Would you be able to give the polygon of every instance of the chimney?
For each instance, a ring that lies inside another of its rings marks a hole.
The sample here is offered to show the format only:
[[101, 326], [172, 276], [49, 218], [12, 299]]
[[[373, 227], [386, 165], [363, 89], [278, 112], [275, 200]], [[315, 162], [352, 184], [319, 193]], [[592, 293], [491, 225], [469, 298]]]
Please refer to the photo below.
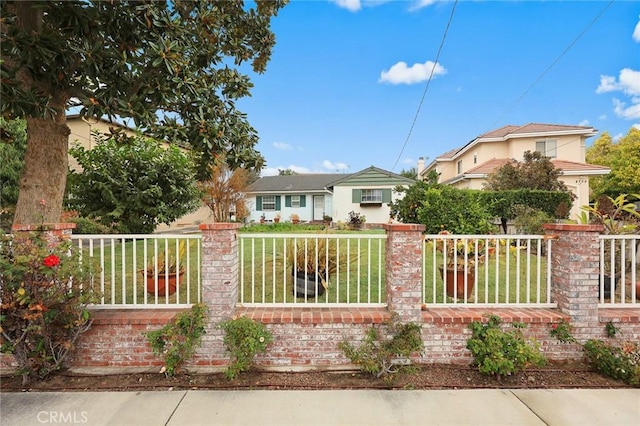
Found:
[[417, 178], [418, 180], [422, 180], [421, 177], [421, 173], [424, 171], [425, 167], [425, 158], [423, 157], [419, 157], [417, 164]]

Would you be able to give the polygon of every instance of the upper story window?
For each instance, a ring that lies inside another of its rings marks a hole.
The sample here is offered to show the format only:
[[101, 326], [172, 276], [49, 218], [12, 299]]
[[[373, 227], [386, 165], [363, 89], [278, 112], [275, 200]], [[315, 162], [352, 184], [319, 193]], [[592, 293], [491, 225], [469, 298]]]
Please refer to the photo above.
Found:
[[264, 195], [266, 196], [262, 196], [262, 210], [275, 210], [276, 208], [276, 197], [272, 195]]
[[361, 198], [361, 203], [382, 203], [382, 189], [362, 189]]
[[457, 166], [456, 164], [457, 170], [457, 174], [461, 174], [462, 172], [462, 160], [458, 160], [460, 161], [457, 161]]
[[542, 140], [536, 141], [536, 151], [541, 153], [545, 157], [555, 158], [557, 156], [556, 145], [556, 140], [550, 139], [546, 140]]

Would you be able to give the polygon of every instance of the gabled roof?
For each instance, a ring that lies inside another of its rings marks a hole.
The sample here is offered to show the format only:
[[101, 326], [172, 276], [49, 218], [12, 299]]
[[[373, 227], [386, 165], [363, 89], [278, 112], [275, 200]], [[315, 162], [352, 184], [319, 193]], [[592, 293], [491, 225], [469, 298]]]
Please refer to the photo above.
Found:
[[321, 192], [326, 191], [329, 184], [347, 175], [343, 174], [328, 174], [306, 174], [284, 175], [262, 177], [252, 184], [247, 189], [247, 193], [290, 193], [313, 192]]
[[412, 184], [416, 182], [414, 180], [403, 176], [374, 166], [372, 166], [350, 175], [344, 175], [339, 179], [327, 186], [331, 187], [348, 184], [356, 185], [360, 185], [364, 184], [369, 185], [379, 183], [387, 185], [390, 184]]

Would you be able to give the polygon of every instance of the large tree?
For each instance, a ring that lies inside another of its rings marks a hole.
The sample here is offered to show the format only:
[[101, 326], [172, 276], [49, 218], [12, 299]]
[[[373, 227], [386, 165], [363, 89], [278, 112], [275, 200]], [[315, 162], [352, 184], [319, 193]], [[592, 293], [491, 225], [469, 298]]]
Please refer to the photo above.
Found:
[[610, 167], [611, 171], [607, 176], [595, 177], [590, 180], [591, 198], [596, 201], [602, 194], [615, 198], [621, 194], [640, 193], [640, 129], [632, 127], [627, 134], [614, 143], [609, 133], [605, 132], [586, 150], [586, 159], [588, 163]]
[[[69, 129], [66, 123], [66, 111], [73, 106], [80, 108], [82, 116], [132, 120], [132, 124], [149, 136], [175, 143], [187, 144], [202, 155], [201, 171], [219, 154], [223, 154], [230, 167], [262, 168], [263, 158], [255, 149], [257, 135], [244, 114], [235, 108], [235, 100], [250, 95], [251, 81], [235, 68], [248, 61], [256, 73], [264, 72], [276, 39], [270, 28], [271, 20], [288, 0], [257, 1], [249, 7], [243, 1], [183, 0], [113, 1], [83, 1], [0, 1], [0, 31], [2, 116], [6, 118], [26, 118], [28, 143], [14, 223], [57, 222], [60, 216], [68, 166], [67, 158]], [[46, 200], [46, 209], [41, 219], [40, 199]]]
[[518, 162], [508, 163], [498, 169], [487, 177], [487, 181], [484, 185], [485, 189], [497, 191], [525, 189], [551, 191], [567, 191], [567, 186], [558, 180], [562, 171], [555, 167], [548, 157], [543, 156], [540, 152], [525, 151], [523, 162]]
[[230, 170], [224, 161], [219, 160], [210, 166], [210, 177], [205, 181], [200, 183], [200, 187], [202, 192], [202, 201], [208, 206], [212, 213], [214, 222], [224, 222], [229, 221], [232, 214], [234, 212], [237, 220], [242, 220], [248, 216], [249, 212], [245, 204], [245, 192], [247, 187], [250, 183], [251, 175], [247, 170], [240, 168], [234, 170]]

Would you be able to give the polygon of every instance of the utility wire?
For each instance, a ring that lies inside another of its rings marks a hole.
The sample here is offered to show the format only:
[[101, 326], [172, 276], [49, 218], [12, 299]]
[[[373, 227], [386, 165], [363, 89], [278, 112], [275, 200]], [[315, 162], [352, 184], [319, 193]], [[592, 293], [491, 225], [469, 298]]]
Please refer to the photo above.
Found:
[[586, 27], [560, 54], [536, 79], [514, 102], [490, 127], [492, 130], [497, 124], [497, 123], [516, 107], [532, 89], [535, 85], [536, 86], [543, 78], [566, 54], [584, 35], [595, 23], [614, 2], [616, 0], [611, 0]]
[[402, 147], [398, 156], [391, 170], [393, 171], [397, 165], [406, 147], [411, 136], [416, 123], [427, 92], [434, 73], [435, 69], [439, 62], [440, 53], [442, 49], [450, 26], [454, 15], [455, 10], [458, 0], [455, 0], [451, 12], [448, 22], [446, 27], [439, 47], [436, 56], [431, 72], [428, 79], [420, 101], [415, 115], [407, 136]]

